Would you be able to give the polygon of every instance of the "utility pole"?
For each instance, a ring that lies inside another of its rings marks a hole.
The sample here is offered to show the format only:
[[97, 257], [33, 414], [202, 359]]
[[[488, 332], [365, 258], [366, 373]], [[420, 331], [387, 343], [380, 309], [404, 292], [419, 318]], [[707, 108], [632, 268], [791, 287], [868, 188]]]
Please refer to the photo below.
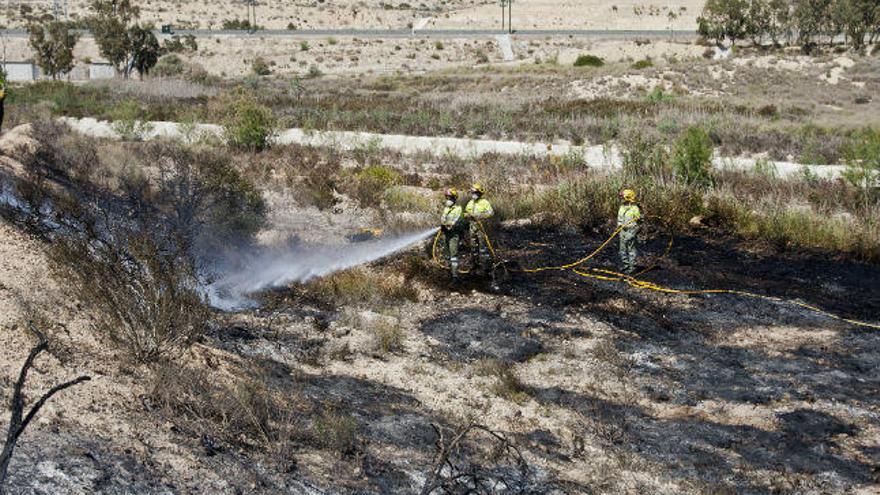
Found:
[[508, 0], [508, 29], [509, 33], [513, 33], [512, 26], [512, 6], [513, 0]]
[[[250, 23], [249, 33], [254, 33], [257, 29], [256, 1], [257, 0], [246, 0], [247, 9], [247, 18], [249, 25]], [[251, 16], [253, 16], [253, 21], [251, 24]]]
[[505, 14], [506, 16], [505, 9], [507, 1], [508, 0], [500, 0], [502, 11], [501, 22], [502, 20], [501, 27], [501, 28], [502, 33], [505, 29]]

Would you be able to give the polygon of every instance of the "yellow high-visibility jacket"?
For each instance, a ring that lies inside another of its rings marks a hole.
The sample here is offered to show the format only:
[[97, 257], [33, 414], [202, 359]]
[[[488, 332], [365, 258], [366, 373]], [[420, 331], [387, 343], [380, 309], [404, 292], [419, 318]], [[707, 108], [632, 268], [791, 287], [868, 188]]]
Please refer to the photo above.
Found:
[[617, 223], [618, 227], [625, 225], [627, 225], [626, 229], [632, 228], [636, 227], [641, 217], [640, 208], [635, 204], [624, 204], [619, 207]]
[[464, 211], [466, 217], [481, 220], [489, 218], [493, 216], [494, 212], [489, 201], [484, 198], [481, 198], [476, 200], [470, 200], [467, 204]]
[[450, 206], [446, 206], [443, 211], [441, 217], [441, 225], [450, 228], [454, 227], [460, 222], [462, 218], [463, 210], [461, 206], [457, 204]]

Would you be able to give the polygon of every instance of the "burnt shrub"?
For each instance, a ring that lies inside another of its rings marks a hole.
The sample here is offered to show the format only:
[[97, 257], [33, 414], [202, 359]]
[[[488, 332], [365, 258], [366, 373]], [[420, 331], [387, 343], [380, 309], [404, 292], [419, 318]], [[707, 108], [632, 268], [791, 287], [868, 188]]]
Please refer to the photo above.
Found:
[[153, 367], [152, 388], [149, 397], [159, 413], [169, 419], [184, 432], [201, 438], [206, 447], [212, 449], [222, 449], [224, 444], [261, 451], [272, 455], [275, 462], [286, 462], [294, 448], [294, 443], [304, 440], [302, 420], [304, 406], [295, 390], [279, 390], [268, 385], [265, 371], [256, 366], [248, 371], [234, 369], [220, 378], [211, 375], [204, 368], [192, 368], [168, 362]]
[[98, 154], [95, 141], [72, 135], [65, 127], [52, 123], [37, 123], [35, 129], [45, 141], [25, 164], [27, 173], [17, 178], [13, 189], [22, 204], [14, 215], [30, 219], [30, 226], [52, 242], [50, 254], [57, 269], [74, 285], [82, 302], [95, 310], [95, 330], [112, 342], [136, 362], [152, 362], [195, 341], [205, 332], [211, 318], [200, 287], [205, 256], [237, 242], [247, 242], [260, 226], [266, 209], [256, 188], [231, 167], [227, 159], [217, 152], [196, 150], [169, 143], [133, 144], [111, 144], [112, 149]]

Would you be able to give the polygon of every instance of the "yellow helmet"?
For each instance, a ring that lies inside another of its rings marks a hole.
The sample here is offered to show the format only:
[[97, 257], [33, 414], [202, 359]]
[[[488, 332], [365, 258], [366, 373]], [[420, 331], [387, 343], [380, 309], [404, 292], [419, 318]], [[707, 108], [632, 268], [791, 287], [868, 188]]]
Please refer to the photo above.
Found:
[[635, 191], [631, 189], [623, 189], [625, 190], [621, 191], [621, 196], [624, 201], [629, 202], [636, 202], [637, 200], [637, 196]]
[[474, 183], [471, 187], [470, 191], [473, 193], [484, 194], [484, 190], [483, 186], [479, 183]]
[[444, 193], [445, 197], [453, 197], [457, 198], [458, 196], [458, 192], [455, 187], [451, 187], [446, 189]]

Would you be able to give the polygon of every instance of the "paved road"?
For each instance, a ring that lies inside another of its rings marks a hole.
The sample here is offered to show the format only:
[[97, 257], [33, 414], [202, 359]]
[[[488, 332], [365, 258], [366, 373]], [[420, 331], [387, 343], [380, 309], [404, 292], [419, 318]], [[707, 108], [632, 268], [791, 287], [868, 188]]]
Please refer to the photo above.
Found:
[[[280, 29], [260, 30], [253, 33], [237, 30], [176, 30], [173, 34], [184, 35], [190, 34], [197, 37], [212, 36], [283, 36], [308, 38], [328, 36], [370, 38], [406, 38], [411, 37], [440, 38], [482, 37], [506, 33], [500, 30], [419, 30], [414, 33], [408, 29], [333, 29], [311, 30], [286, 30]], [[697, 36], [696, 31], [682, 30], [671, 31], [667, 30], [539, 30], [515, 30], [514, 35], [524, 37], [566, 37], [627, 39], [632, 38], [671, 38], [690, 39]], [[2, 35], [12, 37], [27, 37], [27, 31], [23, 29], [9, 29], [0, 31]], [[91, 33], [87, 31], [79, 31], [82, 36], [90, 37]], [[156, 35], [162, 34], [157, 30]]]

